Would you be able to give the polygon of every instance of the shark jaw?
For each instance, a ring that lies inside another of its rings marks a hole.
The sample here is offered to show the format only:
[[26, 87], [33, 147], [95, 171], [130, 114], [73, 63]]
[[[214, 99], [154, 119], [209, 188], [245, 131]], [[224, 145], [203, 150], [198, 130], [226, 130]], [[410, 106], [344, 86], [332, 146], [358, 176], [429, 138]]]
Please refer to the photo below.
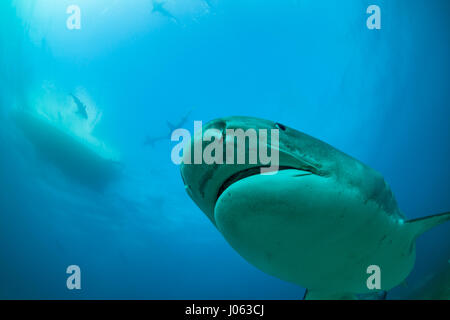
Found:
[[[220, 187], [218, 191], [217, 198], [218, 199], [226, 189], [234, 183], [240, 180], [242, 180], [248, 177], [256, 175], [261, 174], [261, 169], [266, 167], [259, 166], [255, 166], [241, 171], [236, 172], [227, 179], [225, 181]], [[281, 166], [272, 172], [266, 171], [265, 170], [265, 174], [272, 173], [270, 174], [275, 174], [280, 171], [285, 170], [296, 170], [296, 168], [288, 166]], [[308, 172], [305, 174], [313, 174], [312, 172]]]
[[[384, 278], [383, 288], [389, 288], [395, 285], [397, 277], [405, 278], [414, 259], [413, 255], [396, 265], [392, 265], [375, 251], [380, 240], [379, 229], [395, 230], [401, 227], [393, 221], [387, 221], [379, 215], [379, 208], [372, 203], [363, 203], [357, 190], [345, 188], [334, 178], [319, 176], [307, 171], [295, 169], [285, 169], [272, 176], [257, 174], [240, 179], [228, 186], [218, 198], [214, 210], [214, 217], [217, 228], [228, 242], [243, 258], [262, 271], [281, 279], [323, 292], [343, 292], [364, 293], [369, 292], [366, 286], [366, 270], [369, 265], [376, 262], [385, 271], [396, 275], [392, 280], [388, 277]], [[409, 241], [403, 245], [407, 253]], [[360, 244], [354, 241], [359, 238]], [[361, 212], [368, 213], [361, 216]]]

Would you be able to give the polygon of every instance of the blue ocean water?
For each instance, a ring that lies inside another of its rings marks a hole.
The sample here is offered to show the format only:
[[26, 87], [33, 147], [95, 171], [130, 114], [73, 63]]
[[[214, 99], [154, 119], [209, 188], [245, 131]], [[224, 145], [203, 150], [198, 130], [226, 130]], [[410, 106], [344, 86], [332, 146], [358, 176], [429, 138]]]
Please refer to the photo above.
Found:
[[[159, 7], [151, 0], [18, 0], [0, 2], [0, 299], [301, 299], [304, 289], [269, 276], [250, 265], [235, 252], [186, 194], [178, 168], [169, 157], [175, 144], [167, 138], [150, 145], [144, 144], [146, 138], [168, 135], [167, 122], [176, 123], [189, 113], [185, 127], [193, 131], [193, 120], [204, 121], [231, 115], [246, 115], [278, 121], [318, 138], [357, 158], [382, 173], [394, 192], [401, 209], [409, 219], [450, 210], [450, 157], [448, 121], [450, 117], [450, 50], [449, 23], [450, 2], [445, 0], [346, 1], [166, 0]], [[71, 138], [85, 142], [101, 155], [120, 164], [120, 175], [101, 187], [74, 178], [76, 160], [56, 158], [37, 142], [36, 133], [26, 134], [14, 116], [16, 110], [31, 110], [71, 135], [59, 145], [62, 154], [71, 148]], [[418, 239], [416, 266], [408, 279], [408, 287], [393, 289], [389, 298], [403, 298], [447, 264], [450, 257], [450, 226], [447, 222]], [[68, 290], [66, 268], [74, 264], [80, 266], [82, 273], [82, 290]], [[381, 30], [370, 30], [366, 27], [367, 7], [372, 4], [381, 7]], [[81, 9], [81, 29], [67, 29], [67, 8], [75, 3]], [[76, 95], [85, 104], [91, 121], [84, 122], [73, 116], [76, 106], [70, 94]]]

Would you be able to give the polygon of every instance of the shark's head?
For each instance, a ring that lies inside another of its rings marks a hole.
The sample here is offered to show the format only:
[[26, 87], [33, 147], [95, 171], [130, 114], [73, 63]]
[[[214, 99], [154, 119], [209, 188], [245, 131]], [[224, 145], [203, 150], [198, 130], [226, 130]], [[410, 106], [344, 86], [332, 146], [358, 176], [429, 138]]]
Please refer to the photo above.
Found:
[[[272, 167], [274, 171], [281, 171], [289, 169], [295, 169], [307, 174], [324, 176], [328, 174], [329, 163], [325, 160], [330, 150], [328, 145], [312, 137], [279, 123], [267, 120], [250, 117], [235, 116], [235, 117], [222, 118], [211, 121], [205, 124], [202, 129], [203, 134], [212, 129], [216, 130], [221, 135], [216, 137], [223, 145], [223, 164], [213, 163], [209, 164], [204, 161], [200, 164], [194, 164], [193, 157], [195, 146], [201, 146], [204, 151], [211, 142], [202, 140], [202, 134], [197, 134], [192, 138], [190, 149], [184, 155], [184, 160], [189, 159], [191, 164], [185, 164], [186, 160], [181, 166], [181, 173], [185, 187], [189, 195], [204, 213], [215, 223], [214, 210], [217, 201], [227, 188], [236, 182], [252, 176], [261, 174], [262, 170], [270, 171], [268, 167]], [[270, 163], [262, 163], [259, 155], [255, 163], [250, 163], [249, 158], [252, 153], [256, 154], [261, 148], [260, 144], [252, 145], [247, 137], [244, 144], [237, 139], [228, 137], [227, 130], [240, 130], [247, 133], [249, 129], [254, 130], [259, 138], [261, 132], [265, 130], [268, 136], [266, 147], [268, 154], [272, 150]], [[234, 149], [234, 164], [226, 163], [226, 158], [231, 153], [227, 151], [227, 147]], [[237, 164], [238, 152], [243, 152], [245, 156], [245, 164]], [[278, 131], [278, 143], [273, 143], [270, 138], [273, 130]], [[274, 156], [278, 156], [276, 160]]]
[[[381, 175], [362, 163], [319, 140], [276, 122], [248, 117], [230, 117], [211, 121], [203, 126], [202, 133], [195, 134], [190, 143], [190, 148], [185, 149], [181, 173], [187, 192], [201, 210], [205, 213], [234, 249], [248, 261], [260, 269], [279, 278], [308, 287], [315, 287], [335, 280], [335, 276], [323, 268], [330, 268], [328, 259], [333, 258], [334, 250], [321, 256], [319, 248], [328, 247], [328, 242], [337, 243], [345, 248], [353, 244], [343, 241], [341, 235], [353, 232], [360, 224], [371, 224], [380, 212], [395, 216], [399, 215], [396, 201]], [[207, 150], [215, 140], [222, 147], [223, 159], [229, 159], [233, 150], [234, 164], [205, 162], [193, 164], [196, 147]], [[259, 133], [267, 129], [267, 136], [273, 130], [278, 133], [278, 140], [258, 140], [257, 145], [230, 138], [229, 132], [237, 132], [238, 128], [246, 133], [250, 128]], [[250, 163], [251, 153], [265, 146], [273, 151], [271, 155], [278, 154], [278, 159], [274, 159], [276, 172], [262, 173], [261, 170], [273, 165], [260, 160]], [[237, 156], [240, 146], [246, 155], [244, 164], [236, 164]], [[206, 142], [202, 134], [210, 137]], [[345, 225], [343, 221], [356, 221]], [[329, 273], [329, 279], [322, 278]], [[213, 134], [207, 135], [208, 130]]]

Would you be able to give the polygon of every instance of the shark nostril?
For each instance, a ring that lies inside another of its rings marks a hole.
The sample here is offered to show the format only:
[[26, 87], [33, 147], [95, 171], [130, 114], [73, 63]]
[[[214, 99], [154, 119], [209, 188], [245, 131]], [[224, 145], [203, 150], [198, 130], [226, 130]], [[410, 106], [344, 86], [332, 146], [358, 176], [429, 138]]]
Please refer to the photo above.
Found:
[[226, 127], [226, 123], [222, 121], [221, 121], [214, 123], [213, 127], [216, 129], [220, 131], [224, 134], [225, 134]]
[[275, 123], [276, 128], [281, 129], [279, 130], [285, 131], [286, 129], [286, 128], [283, 124], [279, 123]]
[[220, 132], [220, 140], [224, 139], [226, 134], [226, 123], [223, 121], [219, 121], [212, 123], [209, 127], [209, 129], [214, 129]]

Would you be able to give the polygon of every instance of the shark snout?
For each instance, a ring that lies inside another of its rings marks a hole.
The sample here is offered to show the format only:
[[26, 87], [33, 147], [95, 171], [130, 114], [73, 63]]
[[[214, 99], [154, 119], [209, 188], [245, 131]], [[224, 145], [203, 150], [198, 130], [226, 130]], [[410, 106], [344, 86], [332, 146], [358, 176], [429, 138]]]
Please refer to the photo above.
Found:
[[219, 143], [224, 143], [222, 142], [226, 141], [226, 136], [227, 124], [225, 121], [218, 119], [220, 120], [215, 120], [208, 123], [202, 128], [202, 131], [203, 137], [197, 136], [196, 139], [196, 143], [203, 143], [197, 139], [203, 138], [205, 141], [205, 139], [209, 141], [214, 140]]
[[223, 133], [224, 135], [226, 132], [227, 125], [226, 121], [219, 119], [208, 122], [204, 127], [203, 127], [205, 131], [209, 129], [214, 129], [219, 131]]

